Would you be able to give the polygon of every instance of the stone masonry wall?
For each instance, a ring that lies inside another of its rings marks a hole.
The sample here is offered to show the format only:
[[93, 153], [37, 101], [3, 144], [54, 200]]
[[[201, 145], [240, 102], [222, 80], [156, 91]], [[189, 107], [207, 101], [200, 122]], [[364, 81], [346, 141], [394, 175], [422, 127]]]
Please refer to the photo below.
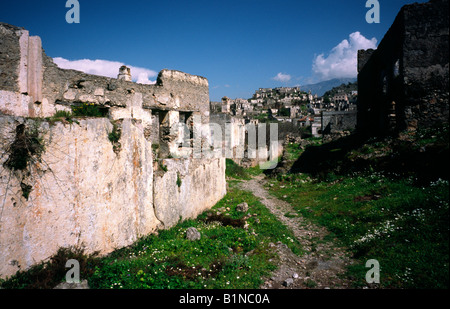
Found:
[[[54, 254], [60, 247], [75, 246], [84, 246], [88, 252], [96, 252], [107, 253], [117, 248], [129, 245], [139, 237], [155, 231], [161, 223], [155, 215], [153, 205], [153, 174], [151, 145], [144, 137], [141, 128], [130, 119], [123, 120], [121, 133], [128, 138], [121, 139], [121, 151], [118, 156], [113, 150], [113, 146], [107, 136], [113, 126], [107, 118], [78, 120], [79, 124], [66, 124], [59, 122], [54, 124], [10, 116], [0, 116], [1, 153], [0, 194], [2, 201], [2, 213], [0, 229], [0, 272], [1, 276], [10, 275], [19, 269], [24, 269]], [[37, 126], [46, 149], [40, 158], [32, 158], [25, 170], [12, 171], [5, 166], [5, 161], [11, 157], [8, 148], [16, 139], [15, 128], [24, 122], [29, 129]]]
[[328, 112], [324, 111], [321, 116], [322, 130], [323, 134], [335, 134], [340, 133], [344, 131], [351, 131], [355, 129], [356, 125], [357, 116], [356, 111], [334, 111]]
[[449, 31], [448, 0], [434, 0], [424, 3], [407, 5], [402, 8], [391, 27], [375, 51], [359, 51], [358, 56], [358, 131], [376, 135], [406, 130], [414, 130], [421, 127], [429, 127], [437, 123], [448, 122], [449, 114], [448, 102], [449, 84]]
[[[177, 223], [179, 219], [191, 218], [214, 205], [226, 194], [225, 159], [221, 157], [194, 156], [191, 146], [208, 149], [209, 88], [207, 79], [172, 70], [161, 70], [155, 85], [144, 85], [125, 80], [92, 75], [72, 70], [61, 69], [43, 52], [40, 38], [29, 36], [28, 31], [18, 27], [0, 23], [0, 277], [4, 278], [51, 257], [61, 247], [78, 246], [90, 253], [97, 251], [103, 254], [131, 244], [140, 237]], [[105, 114], [104, 118], [78, 117], [71, 120], [50, 118], [59, 110], [71, 111], [73, 107], [85, 103], [97, 105]], [[191, 141], [179, 148], [186, 131], [178, 128], [180, 120], [190, 124], [193, 118], [199, 120]], [[110, 141], [109, 136], [115, 126], [121, 131], [119, 142]]]

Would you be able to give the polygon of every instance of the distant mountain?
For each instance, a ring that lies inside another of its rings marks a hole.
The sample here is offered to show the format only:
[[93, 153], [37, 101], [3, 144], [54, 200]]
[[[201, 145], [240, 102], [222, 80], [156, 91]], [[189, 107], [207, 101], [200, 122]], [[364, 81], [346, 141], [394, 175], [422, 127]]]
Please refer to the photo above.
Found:
[[337, 87], [343, 84], [352, 83], [357, 81], [357, 79], [355, 78], [338, 78], [330, 80], [321, 82], [314, 84], [300, 86], [302, 91], [307, 91], [311, 90], [312, 95], [313, 94], [317, 94], [319, 96], [323, 96], [325, 92], [330, 90], [335, 87]]

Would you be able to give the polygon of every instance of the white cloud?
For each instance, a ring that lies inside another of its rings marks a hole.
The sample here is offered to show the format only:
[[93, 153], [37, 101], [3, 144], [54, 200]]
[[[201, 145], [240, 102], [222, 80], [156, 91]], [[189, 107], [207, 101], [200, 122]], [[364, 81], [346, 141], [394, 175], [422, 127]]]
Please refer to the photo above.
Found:
[[273, 79], [280, 82], [287, 82], [291, 80], [291, 75], [287, 74], [284, 74], [280, 72], [280, 73], [277, 74]]
[[[103, 60], [99, 59], [95, 60], [86, 59], [76, 60], [69, 60], [59, 57], [55, 57], [57, 58], [53, 58], [55, 64], [64, 69], [71, 69], [81, 71], [90, 74], [104, 76], [112, 78], [117, 78], [118, 73], [121, 66], [126, 64], [119, 62], [115, 61]], [[131, 73], [133, 80], [138, 83], [145, 84], [153, 84], [156, 82], [150, 79], [157, 76], [157, 72], [148, 69], [126, 65], [131, 69]]]
[[376, 49], [377, 45], [377, 41], [376, 38], [368, 39], [363, 36], [360, 32], [355, 32], [349, 35], [349, 40], [345, 39], [331, 50], [327, 56], [321, 54], [316, 57], [313, 62], [313, 70], [315, 77], [321, 81], [336, 78], [357, 77], [357, 51], [361, 49]]

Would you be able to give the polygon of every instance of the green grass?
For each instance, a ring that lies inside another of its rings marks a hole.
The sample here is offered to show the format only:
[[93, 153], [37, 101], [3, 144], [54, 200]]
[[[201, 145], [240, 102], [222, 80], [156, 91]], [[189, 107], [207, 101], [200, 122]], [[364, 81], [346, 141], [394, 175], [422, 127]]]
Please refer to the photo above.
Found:
[[299, 146], [299, 144], [294, 143], [290, 143], [283, 146], [285, 147], [286, 155], [286, 159], [290, 161], [296, 160], [298, 158], [302, 151]]
[[277, 197], [288, 196], [286, 200], [303, 216], [325, 227], [352, 251], [359, 264], [349, 269], [348, 275], [354, 279], [355, 286], [363, 285], [366, 271], [365, 262], [370, 259], [377, 259], [381, 266], [381, 286], [387, 288], [449, 288], [449, 192], [448, 181], [439, 180], [426, 186], [415, 186], [415, 179], [395, 179], [380, 174], [356, 174], [334, 178], [329, 176], [329, 181], [314, 181], [306, 175], [288, 175], [272, 181], [273, 186], [267, 188]]
[[257, 176], [263, 172], [258, 165], [254, 167], [248, 168], [247, 169], [240, 166], [230, 159], [226, 159], [226, 176], [230, 178], [244, 180], [248, 180], [252, 178], [253, 176]]
[[72, 106], [72, 115], [76, 117], [105, 117], [107, 113], [97, 105], [93, 103], [82, 103], [81, 105], [77, 106]]
[[[215, 221], [208, 221], [208, 214], [204, 213], [195, 220], [187, 220], [170, 229], [161, 231], [158, 235], [151, 235], [141, 240], [129, 248], [118, 250], [103, 260], [101, 265], [89, 279], [89, 284], [94, 288], [191, 288], [199, 289], [230, 288], [258, 288], [262, 283], [262, 277], [268, 275], [275, 267], [274, 260], [274, 254], [268, 247], [269, 242], [283, 241], [297, 252], [301, 252], [300, 244], [289, 241], [290, 232], [274, 218], [260, 202], [250, 193], [237, 189], [232, 185], [230, 191], [213, 209], [213, 214], [219, 209], [231, 209], [216, 218], [224, 217], [242, 221], [245, 214], [235, 211], [235, 206], [244, 201], [249, 204], [249, 213], [253, 216], [247, 220], [249, 228], [236, 227]], [[193, 242], [186, 239], [185, 233], [188, 227], [196, 227], [202, 235], [200, 240]]]
[[[412, 173], [376, 172], [372, 169], [358, 171], [350, 173], [341, 170], [339, 176], [329, 172], [318, 180], [306, 174], [295, 174], [279, 175], [270, 182], [267, 188], [273, 195], [290, 203], [299, 214], [326, 228], [349, 249], [358, 263], [348, 269], [347, 275], [353, 280], [355, 287], [366, 285], [365, 275], [368, 270], [365, 266], [367, 260], [376, 259], [380, 262], [381, 272], [380, 286], [384, 288], [449, 288], [449, 185], [448, 180], [427, 181]], [[411, 135], [410, 148], [433, 145], [442, 149], [448, 149], [448, 125], [419, 131]], [[350, 155], [357, 158], [366, 154], [392, 152], [391, 146], [385, 141], [374, 140], [353, 151]], [[286, 147], [288, 157], [294, 159], [302, 154], [294, 144]]]
[[77, 248], [60, 248], [56, 254], [49, 259], [49, 260], [33, 266], [26, 271], [20, 271], [6, 281], [1, 279], [0, 280], [0, 287], [4, 289], [51, 289], [53, 288], [65, 279], [68, 268], [66, 268], [66, 262], [71, 259], [75, 259], [79, 262], [80, 272], [84, 277], [92, 275], [96, 267], [100, 261], [96, 254], [86, 255], [83, 249]]
[[71, 114], [73, 113], [68, 111], [62, 110], [57, 111], [52, 117], [55, 118], [70, 118], [74, 115]]

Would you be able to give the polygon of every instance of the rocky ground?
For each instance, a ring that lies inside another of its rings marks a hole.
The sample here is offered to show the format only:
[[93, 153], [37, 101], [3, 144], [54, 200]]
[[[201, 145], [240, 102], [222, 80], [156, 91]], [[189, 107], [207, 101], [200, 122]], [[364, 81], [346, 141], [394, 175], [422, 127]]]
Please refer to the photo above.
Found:
[[[280, 242], [272, 245], [277, 251], [279, 256], [278, 269], [274, 272], [270, 278], [266, 278], [265, 283], [260, 287], [263, 289], [302, 289], [306, 288], [327, 289], [339, 289], [348, 288], [350, 283], [347, 279], [340, 275], [344, 273], [346, 266], [352, 263], [352, 261], [345, 249], [338, 247], [333, 241], [323, 239], [328, 233], [325, 229], [308, 222], [295, 211], [290, 204], [271, 196], [265, 188], [266, 181], [263, 175], [259, 175], [250, 180], [246, 181], [242, 184], [242, 188], [251, 192], [282, 222], [292, 230], [304, 249], [305, 253], [302, 257], [293, 253], [287, 246]], [[289, 213], [289, 217], [284, 216]]]

